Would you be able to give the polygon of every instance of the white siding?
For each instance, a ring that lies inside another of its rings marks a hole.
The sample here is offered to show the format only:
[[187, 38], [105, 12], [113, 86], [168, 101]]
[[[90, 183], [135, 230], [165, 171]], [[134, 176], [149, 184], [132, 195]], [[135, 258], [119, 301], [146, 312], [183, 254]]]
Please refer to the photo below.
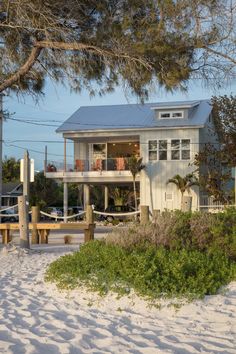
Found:
[[[195, 170], [196, 166], [188, 166], [194, 160], [194, 156], [199, 150], [199, 129], [182, 129], [176, 130], [168, 130], [143, 132], [140, 136], [140, 154], [146, 167], [142, 172], [140, 180], [141, 204], [144, 205], [149, 205], [151, 209], [155, 209], [164, 210], [165, 208], [172, 209], [180, 209], [181, 195], [174, 184], [167, 184], [168, 179], [172, 178], [174, 175], [178, 174], [183, 177], [187, 174]], [[163, 161], [149, 161], [148, 154], [148, 141], [151, 140], [162, 140], [179, 139], [191, 139], [190, 150], [190, 160], [182, 160], [175, 161], [171, 160]], [[198, 197], [198, 188], [196, 187], [191, 190], [191, 194], [193, 198], [193, 209], [197, 209]], [[166, 193], [172, 193], [172, 200], [166, 200]]]
[[84, 160], [88, 159], [88, 144], [83, 142], [84, 143], [82, 143], [78, 141], [74, 141], [74, 159], [80, 159]]

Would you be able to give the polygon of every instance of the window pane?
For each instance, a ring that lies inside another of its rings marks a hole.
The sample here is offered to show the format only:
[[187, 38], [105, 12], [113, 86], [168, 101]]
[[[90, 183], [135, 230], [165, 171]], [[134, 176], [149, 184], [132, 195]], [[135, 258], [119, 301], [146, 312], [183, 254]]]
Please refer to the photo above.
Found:
[[185, 150], [190, 149], [190, 139], [183, 139], [182, 142], [182, 149], [187, 149]]
[[157, 160], [157, 152], [155, 151], [149, 151], [149, 159], [150, 161]]
[[179, 160], [180, 158], [180, 151], [178, 150], [175, 150], [171, 151], [171, 159], [174, 160]]
[[167, 160], [167, 151], [159, 151], [159, 160]]
[[162, 118], [170, 118], [170, 113], [161, 113], [160, 116]]
[[173, 112], [172, 115], [173, 118], [183, 118], [183, 112]]
[[157, 141], [156, 140], [153, 140], [149, 141], [149, 150], [157, 150]]
[[171, 148], [174, 149], [179, 149], [180, 147], [180, 140], [171, 140]]
[[167, 140], [159, 140], [159, 150], [167, 150]]
[[190, 150], [182, 150], [182, 159], [185, 160], [189, 160], [190, 158]]

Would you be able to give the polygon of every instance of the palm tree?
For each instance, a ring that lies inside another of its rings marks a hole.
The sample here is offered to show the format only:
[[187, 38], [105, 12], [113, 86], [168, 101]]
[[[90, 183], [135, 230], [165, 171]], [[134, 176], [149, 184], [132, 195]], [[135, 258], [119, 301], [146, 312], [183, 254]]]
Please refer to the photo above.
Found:
[[181, 193], [181, 209], [183, 209], [183, 196], [185, 191], [187, 191], [189, 192], [191, 187], [194, 186], [199, 186], [199, 182], [197, 178], [194, 174], [195, 173], [189, 173], [191, 174], [187, 174], [184, 178], [177, 174], [172, 178], [167, 181], [167, 184], [171, 183], [175, 184], [178, 189]]
[[129, 158], [128, 159], [128, 167], [132, 175], [133, 179], [134, 201], [135, 199], [135, 209], [137, 212], [138, 207], [137, 204], [137, 200], [136, 183], [136, 177], [138, 173], [140, 173], [141, 170], [145, 168], [145, 165], [143, 165], [142, 160], [142, 158], [139, 158], [134, 155]]

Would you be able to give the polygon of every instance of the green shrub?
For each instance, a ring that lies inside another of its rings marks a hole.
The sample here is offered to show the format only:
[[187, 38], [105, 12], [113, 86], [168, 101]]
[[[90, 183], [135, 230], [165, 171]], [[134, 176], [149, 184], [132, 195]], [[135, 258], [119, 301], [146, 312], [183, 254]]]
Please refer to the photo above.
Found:
[[214, 252], [218, 250], [222, 251], [229, 257], [236, 260], [236, 209], [230, 208], [221, 213], [213, 214], [204, 212], [188, 213], [184, 213], [180, 211], [173, 211], [175, 212], [165, 211], [159, 216], [154, 224], [140, 225], [133, 225], [127, 229], [118, 229], [109, 234], [106, 240], [107, 244], [112, 244], [120, 246], [125, 249], [129, 250], [135, 247], [141, 248], [145, 248], [151, 245], [158, 247], [163, 245], [166, 249], [173, 250], [181, 249], [196, 250], [207, 252]]
[[207, 294], [215, 294], [221, 286], [227, 284], [235, 275], [235, 264], [231, 261], [222, 253], [216, 252], [209, 255], [205, 253], [197, 251], [181, 250], [168, 250], [163, 247], [158, 248], [151, 246], [144, 248], [135, 248], [131, 251], [118, 246], [106, 244], [104, 241], [93, 241], [82, 246], [80, 251], [70, 255], [63, 256], [51, 264], [48, 269], [46, 275], [46, 280], [54, 282], [61, 288], [74, 288], [81, 284], [85, 285], [91, 289], [104, 294], [111, 290], [122, 294], [127, 293], [133, 288], [138, 294], [152, 298], [157, 298], [161, 296], [171, 297], [176, 296], [195, 298], [201, 297]]

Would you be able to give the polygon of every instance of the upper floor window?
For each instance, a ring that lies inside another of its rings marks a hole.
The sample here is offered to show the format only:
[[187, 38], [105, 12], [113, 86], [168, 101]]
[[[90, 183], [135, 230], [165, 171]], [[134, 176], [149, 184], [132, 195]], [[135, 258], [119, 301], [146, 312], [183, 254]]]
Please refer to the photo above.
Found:
[[171, 119], [176, 118], [184, 118], [184, 112], [182, 111], [172, 111], [168, 112], [159, 112], [159, 118], [162, 119], [169, 118], [169, 119], [173, 118]]
[[190, 139], [174, 139], [170, 140], [164, 139], [166, 140], [150, 140], [148, 143], [148, 147], [149, 161], [155, 161], [160, 160], [158, 161], [169, 160], [190, 160]]
[[148, 145], [149, 149], [149, 161], [153, 161], [157, 160], [157, 140], [150, 140]]
[[190, 158], [190, 139], [175, 139], [171, 140], [171, 160], [189, 160]]
[[168, 151], [167, 147], [168, 145], [167, 140], [159, 140], [159, 160], [167, 160], [167, 151]]

